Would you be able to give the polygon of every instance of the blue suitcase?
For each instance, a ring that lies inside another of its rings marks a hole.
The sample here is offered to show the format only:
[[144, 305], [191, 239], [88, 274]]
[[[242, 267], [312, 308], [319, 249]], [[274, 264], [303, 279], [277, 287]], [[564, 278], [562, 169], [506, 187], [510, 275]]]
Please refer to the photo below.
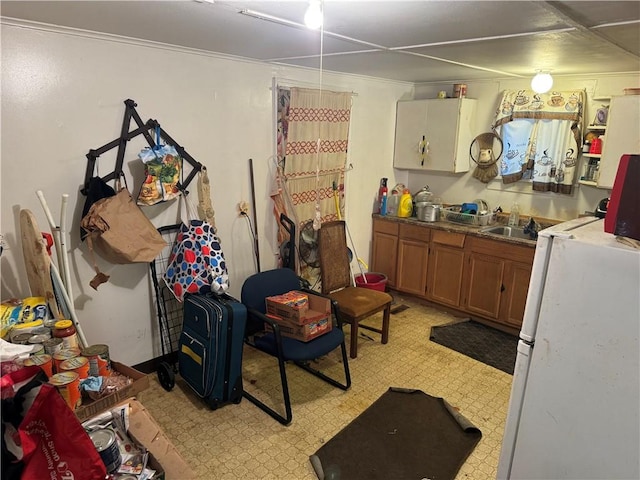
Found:
[[180, 375], [201, 398], [213, 409], [228, 403], [240, 403], [243, 394], [242, 375], [242, 355], [247, 315], [246, 306], [229, 296], [219, 296], [211, 294], [203, 295], [187, 295], [184, 301], [183, 325], [179, 343], [178, 362]]

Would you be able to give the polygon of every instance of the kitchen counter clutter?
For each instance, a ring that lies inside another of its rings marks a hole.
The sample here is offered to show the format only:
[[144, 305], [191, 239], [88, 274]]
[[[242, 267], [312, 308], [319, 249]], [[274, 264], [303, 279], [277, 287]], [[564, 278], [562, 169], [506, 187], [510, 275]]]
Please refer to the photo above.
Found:
[[[494, 224], [489, 226], [462, 225], [445, 221], [425, 222], [412, 218], [391, 217], [373, 214], [373, 238], [371, 270], [387, 275], [390, 289], [417, 296], [511, 333], [517, 333], [521, 327], [536, 241], [521, 233], [528, 219], [524, 219], [519, 227], [512, 227], [519, 236], [508, 236], [507, 217], [498, 215]], [[545, 220], [539, 228], [550, 226]]]

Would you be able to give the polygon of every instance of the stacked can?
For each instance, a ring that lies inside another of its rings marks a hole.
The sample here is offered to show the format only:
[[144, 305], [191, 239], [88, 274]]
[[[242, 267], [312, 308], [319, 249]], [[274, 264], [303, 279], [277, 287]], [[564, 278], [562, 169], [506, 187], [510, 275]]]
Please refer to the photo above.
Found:
[[111, 366], [108, 345], [102, 344], [98, 344], [96, 345], [88, 346], [82, 350], [82, 355], [88, 358], [89, 362], [89, 375], [94, 376], [104, 376], [102, 377], [110, 376], [111, 372]]

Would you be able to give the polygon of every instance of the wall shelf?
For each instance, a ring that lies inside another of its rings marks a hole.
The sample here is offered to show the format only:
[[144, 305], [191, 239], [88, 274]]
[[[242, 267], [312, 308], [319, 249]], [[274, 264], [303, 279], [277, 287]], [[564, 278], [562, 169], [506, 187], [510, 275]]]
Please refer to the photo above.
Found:
[[597, 182], [593, 181], [583, 180], [581, 179], [577, 182], [580, 184], [590, 186], [597, 187]]

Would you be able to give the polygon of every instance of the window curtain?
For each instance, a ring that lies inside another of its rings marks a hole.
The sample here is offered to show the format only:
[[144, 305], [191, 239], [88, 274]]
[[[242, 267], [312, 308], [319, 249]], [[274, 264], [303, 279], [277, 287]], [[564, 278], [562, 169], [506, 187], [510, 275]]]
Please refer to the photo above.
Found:
[[495, 128], [501, 127], [504, 150], [500, 165], [500, 171], [504, 183], [511, 183], [524, 179], [532, 179], [532, 188], [536, 191], [549, 191], [566, 194], [572, 194], [576, 170], [577, 159], [580, 151], [584, 100], [585, 96], [584, 90], [567, 91], [555, 91], [545, 94], [540, 94], [527, 90], [505, 90], [496, 114]]

